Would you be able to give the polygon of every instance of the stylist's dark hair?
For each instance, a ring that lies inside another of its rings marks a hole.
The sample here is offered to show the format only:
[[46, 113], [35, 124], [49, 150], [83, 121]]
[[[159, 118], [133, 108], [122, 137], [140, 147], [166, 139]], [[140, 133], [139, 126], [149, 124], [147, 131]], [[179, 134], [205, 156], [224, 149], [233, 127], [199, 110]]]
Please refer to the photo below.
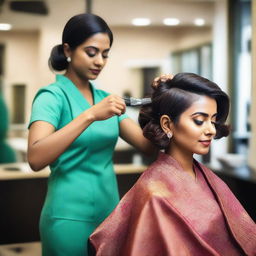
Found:
[[160, 125], [160, 117], [167, 114], [176, 125], [178, 123], [180, 115], [188, 109], [197, 98], [197, 95], [202, 95], [207, 96], [216, 100], [217, 106], [216, 129], [216, 133], [215, 140], [228, 135], [230, 130], [228, 125], [224, 125], [229, 112], [229, 96], [223, 91], [222, 91], [218, 85], [211, 81], [198, 75], [191, 73], [178, 73], [170, 80], [163, 82], [161, 82], [157, 88], [153, 88], [152, 99], [152, 104], [144, 106], [140, 109], [139, 120], [140, 126], [142, 127], [144, 136], [154, 143], [157, 146], [161, 149], [165, 149], [169, 144], [169, 140], [163, 131]]
[[66, 43], [70, 46], [71, 50], [73, 50], [80, 45], [86, 40], [92, 36], [97, 33], [107, 33], [109, 37], [110, 41], [110, 47], [113, 41], [113, 36], [112, 32], [106, 22], [100, 17], [96, 15], [87, 13], [77, 15], [73, 16], [66, 24], [63, 31], [62, 38], [62, 44], [57, 45], [53, 47], [49, 60], [49, 65], [50, 69], [57, 71], [61, 71], [66, 69], [68, 65], [65, 55], [64, 56], [63, 44]]

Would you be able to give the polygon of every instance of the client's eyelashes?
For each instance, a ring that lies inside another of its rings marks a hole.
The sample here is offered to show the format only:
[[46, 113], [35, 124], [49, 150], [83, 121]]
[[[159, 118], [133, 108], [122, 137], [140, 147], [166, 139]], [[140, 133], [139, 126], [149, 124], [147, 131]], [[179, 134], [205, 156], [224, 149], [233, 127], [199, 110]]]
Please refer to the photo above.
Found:
[[196, 125], [202, 125], [204, 122], [205, 121], [194, 119], [193, 120]]

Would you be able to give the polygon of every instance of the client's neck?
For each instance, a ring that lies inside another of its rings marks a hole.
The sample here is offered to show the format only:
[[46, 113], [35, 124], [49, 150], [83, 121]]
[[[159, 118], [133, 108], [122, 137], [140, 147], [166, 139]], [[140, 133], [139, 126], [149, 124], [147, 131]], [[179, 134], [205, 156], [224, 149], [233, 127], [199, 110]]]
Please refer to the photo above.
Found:
[[171, 148], [167, 150], [166, 153], [167, 154], [174, 158], [182, 167], [186, 172], [194, 177], [195, 177], [195, 175], [193, 167], [193, 154], [191, 154], [187, 152], [186, 153], [181, 151], [176, 150], [172, 150]]

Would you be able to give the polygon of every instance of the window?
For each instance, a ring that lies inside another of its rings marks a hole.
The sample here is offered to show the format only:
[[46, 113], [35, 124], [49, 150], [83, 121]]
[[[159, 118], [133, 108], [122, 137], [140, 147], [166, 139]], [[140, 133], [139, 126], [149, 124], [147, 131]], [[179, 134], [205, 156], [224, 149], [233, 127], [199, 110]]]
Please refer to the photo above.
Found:
[[24, 124], [25, 122], [25, 90], [26, 86], [23, 84], [16, 84], [18, 85], [13, 85], [12, 90], [12, 103], [13, 109], [12, 120], [12, 124]]
[[181, 72], [188, 72], [195, 73], [209, 79], [213, 78], [212, 77], [212, 45], [210, 44], [206, 44], [198, 47], [192, 48], [187, 50], [175, 52], [171, 54], [172, 64], [172, 72], [175, 74]]
[[0, 44], [0, 93], [2, 92], [3, 88], [3, 83], [2, 85], [3, 81], [2, 83], [4, 71], [3, 65], [4, 67], [4, 45]]
[[151, 85], [155, 77], [157, 77], [160, 71], [159, 67], [145, 67], [143, 68], [142, 69], [142, 76], [144, 92], [143, 91], [143, 96], [148, 95], [149, 95], [153, 92], [152, 91]]
[[231, 65], [232, 97], [231, 101], [233, 106], [232, 111], [232, 126], [234, 131], [232, 135], [232, 151], [235, 153], [247, 154], [248, 147], [248, 143], [250, 136], [250, 126], [248, 118], [249, 117], [251, 102], [251, 86], [252, 88], [251, 79], [252, 75], [251, 66], [251, 16], [251, 0], [235, 0], [230, 2], [232, 12], [230, 13], [231, 19], [230, 29], [231, 57]]

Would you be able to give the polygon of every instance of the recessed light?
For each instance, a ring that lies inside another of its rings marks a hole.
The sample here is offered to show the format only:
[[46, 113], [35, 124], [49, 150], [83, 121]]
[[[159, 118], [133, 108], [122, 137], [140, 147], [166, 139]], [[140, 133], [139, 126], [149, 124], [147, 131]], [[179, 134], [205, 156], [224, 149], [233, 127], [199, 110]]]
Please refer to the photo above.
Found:
[[163, 21], [164, 24], [168, 26], [175, 26], [179, 24], [180, 24], [180, 20], [176, 18], [165, 18]]
[[150, 19], [146, 18], [135, 18], [132, 20], [132, 24], [136, 26], [146, 26], [150, 25], [151, 22]]
[[201, 26], [205, 25], [205, 20], [201, 18], [198, 18], [194, 20], [194, 24], [197, 26]]
[[11, 29], [12, 27], [12, 25], [7, 23], [0, 23], [0, 30], [7, 31]]

